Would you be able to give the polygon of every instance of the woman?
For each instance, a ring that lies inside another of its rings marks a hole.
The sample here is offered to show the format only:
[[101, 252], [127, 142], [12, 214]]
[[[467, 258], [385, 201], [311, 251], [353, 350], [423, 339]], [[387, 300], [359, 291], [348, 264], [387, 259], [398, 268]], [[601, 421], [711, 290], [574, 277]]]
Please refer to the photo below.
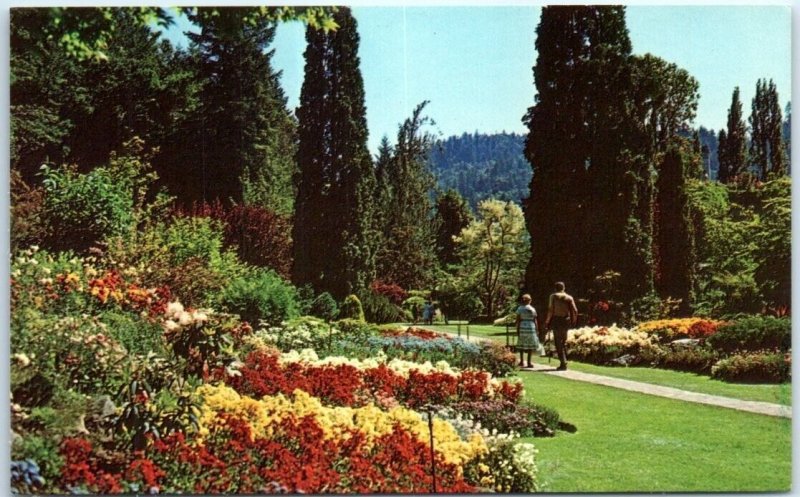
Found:
[[517, 309], [516, 328], [518, 336], [517, 344], [517, 348], [520, 354], [520, 367], [524, 367], [523, 358], [524, 352], [527, 352], [527, 367], [533, 367], [531, 360], [532, 353], [540, 348], [540, 343], [537, 334], [536, 324], [537, 312], [531, 304], [531, 295], [525, 294], [521, 297], [522, 303]]

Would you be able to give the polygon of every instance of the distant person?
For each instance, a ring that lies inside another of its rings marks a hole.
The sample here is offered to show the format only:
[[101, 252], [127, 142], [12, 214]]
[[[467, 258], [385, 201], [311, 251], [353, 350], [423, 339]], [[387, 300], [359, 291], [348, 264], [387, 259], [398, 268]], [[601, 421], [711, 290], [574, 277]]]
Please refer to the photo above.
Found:
[[430, 301], [425, 301], [423, 309], [423, 320], [424, 324], [432, 325], [434, 312], [434, 307]]
[[546, 328], [552, 327], [556, 349], [560, 364], [557, 370], [562, 371], [567, 370], [566, 343], [569, 328], [577, 323], [577, 309], [573, 297], [565, 292], [565, 286], [563, 282], [555, 282], [555, 293], [550, 294], [547, 315], [545, 323]]
[[519, 306], [516, 311], [516, 329], [518, 337], [517, 342], [517, 349], [520, 355], [520, 359], [519, 366], [522, 367], [526, 364], [523, 361], [523, 356], [527, 351], [527, 367], [533, 367], [531, 360], [532, 353], [540, 349], [540, 344], [537, 333], [536, 325], [537, 313], [535, 309], [531, 304], [531, 296], [525, 293], [521, 298], [522, 305]]

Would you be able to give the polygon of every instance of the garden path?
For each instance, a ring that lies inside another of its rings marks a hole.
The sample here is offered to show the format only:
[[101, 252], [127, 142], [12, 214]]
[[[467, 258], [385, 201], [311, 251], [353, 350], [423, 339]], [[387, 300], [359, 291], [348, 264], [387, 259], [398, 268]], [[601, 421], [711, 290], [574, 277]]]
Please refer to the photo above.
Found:
[[[792, 407], [759, 401], [749, 401], [687, 391], [679, 389], [621, 379], [571, 370], [559, 371], [553, 366], [538, 364], [534, 364], [534, 368], [522, 368], [520, 372], [533, 372], [556, 375], [567, 379], [592, 383], [635, 392], [663, 397], [684, 401], [705, 404], [772, 416], [790, 418], [792, 417]], [[471, 336], [469, 341], [478, 342], [492, 340], [481, 337]]]

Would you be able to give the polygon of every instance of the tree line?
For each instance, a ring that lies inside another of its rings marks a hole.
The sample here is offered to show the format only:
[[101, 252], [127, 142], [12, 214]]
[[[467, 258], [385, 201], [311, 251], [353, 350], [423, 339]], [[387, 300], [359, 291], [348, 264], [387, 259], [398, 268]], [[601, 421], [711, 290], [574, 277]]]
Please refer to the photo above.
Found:
[[[609, 281], [613, 281], [613, 300], [625, 303], [625, 313], [636, 316], [658, 315], [671, 301], [677, 313], [687, 314], [698, 309], [700, 286], [714, 286], [713, 282], [697, 280], [701, 260], [698, 255], [712, 239], [702, 239], [703, 206], [698, 206], [698, 181], [706, 177], [700, 134], [687, 132], [697, 109], [699, 83], [685, 70], [650, 54], [634, 55], [625, 22], [624, 6], [556, 6], [543, 8], [536, 41], [538, 57], [533, 70], [537, 92], [536, 101], [523, 118], [529, 129], [525, 152], [534, 171], [524, 212], [533, 243], [524, 286], [535, 295], [546, 296], [553, 282], [564, 279], [575, 292], [596, 301], [609, 299]], [[781, 179], [786, 173], [786, 159], [781, 132], [783, 124], [774, 83], [759, 79], [750, 122], [749, 147], [751, 161], [745, 160], [746, 131], [736, 88], [726, 130], [719, 134], [719, 177], [724, 183], [747, 176], [763, 181]], [[788, 306], [788, 286], [776, 283], [785, 279], [775, 272], [761, 275], [760, 288], [781, 287], [780, 305]], [[763, 226], [750, 225], [754, 239]], [[777, 234], [783, 251], [787, 233]], [[705, 270], [701, 272], [710, 279], [722, 276]], [[789, 273], [788, 261], [781, 258], [784, 272]], [[778, 223], [789, 227], [783, 212]]]
[[[773, 83], [760, 80], [747, 135], [735, 92], [727, 131], [719, 137], [720, 179], [734, 178], [724, 203], [698, 205], [698, 199], [718, 199], [721, 192], [702, 186], [716, 148], [713, 131], [689, 131], [698, 101], [698, 83], [688, 72], [651, 54], [633, 56], [622, 6], [600, 7], [545, 7], [537, 31], [536, 100], [525, 116], [529, 135], [470, 136], [436, 142], [422, 101], [399, 127], [393, 141], [384, 136], [376, 157], [368, 153], [365, 96], [360, 68], [358, 24], [348, 8], [301, 11], [306, 17], [305, 75], [297, 110], [290, 110], [272, 62], [275, 27], [286, 13], [250, 8], [184, 8], [199, 33], [189, 33], [189, 48], [177, 51], [142, 20], [148, 9], [13, 9], [11, 23], [12, 230], [12, 244], [33, 238], [23, 215], [47, 189], [41, 186], [59, 165], [70, 164], [75, 173], [87, 174], [133, 150], [152, 165], [162, 189], [171, 195], [175, 212], [216, 217], [226, 223], [226, 239], [247, 262], [271, 266], [298, 286], [342, 300], [350, 293], [368, 297], [375, 288], [423, 289], [457, 314], [499, 314], [523, 289], [544, 297], [555, 280], [564, 279], [577, 294], [626, 302], [628, 313], [651, 311], [673, 298], [682, 313], [698, 308], [699, 296], [746, 286], [760, 298], [785, 294], [785, 283], [775, 281], [772, 259], [754, 248], [748, 251], [747, 281], [735, 287], [716, 282], [708, 267], [735, 272], [732, 266], [704, 248], [713, 237], [743, 229], [740, 225], [716, 226], [709, 219], [714, 208], [728, 218], [741, 206], [758, 216], [743, 216], [752, 224], [765, 217], [754, 210], [771, 208], [781, 214], [785, 206], [732, 188], [758, 188], [756, 181], [743, 182], [745, 172], [761, 182], [786, 174], [785, 148], [774, 137], [787, 135]], [[487, 172], [465, 192], [468, 164], [480, 164]], [[782, 216], [771, 231], [758, 231], [755, 236], [782, 243]], [[54, 25], [81, 26], [76, 37], [52, 36]], [[489, 191], [491, 179], [514, 174], [506, 187]], [[746, 142], [751, 162], [738, 162]], [[517, 177], [531, 180], [521, 189]]]

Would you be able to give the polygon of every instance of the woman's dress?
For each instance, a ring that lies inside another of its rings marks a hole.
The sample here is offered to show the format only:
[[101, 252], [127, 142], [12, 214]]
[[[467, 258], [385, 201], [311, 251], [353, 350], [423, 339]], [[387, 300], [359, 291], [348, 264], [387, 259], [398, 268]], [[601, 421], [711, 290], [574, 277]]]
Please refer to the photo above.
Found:
[[535, 351], [539, 349], [540, 345], [536, 329], [536, 320], [537, 314], [535, 309], [530, 305], [519, 306], [516, 312], [520, 319], [518, 340], [517, 345], [517, 350], [526, 350]]

